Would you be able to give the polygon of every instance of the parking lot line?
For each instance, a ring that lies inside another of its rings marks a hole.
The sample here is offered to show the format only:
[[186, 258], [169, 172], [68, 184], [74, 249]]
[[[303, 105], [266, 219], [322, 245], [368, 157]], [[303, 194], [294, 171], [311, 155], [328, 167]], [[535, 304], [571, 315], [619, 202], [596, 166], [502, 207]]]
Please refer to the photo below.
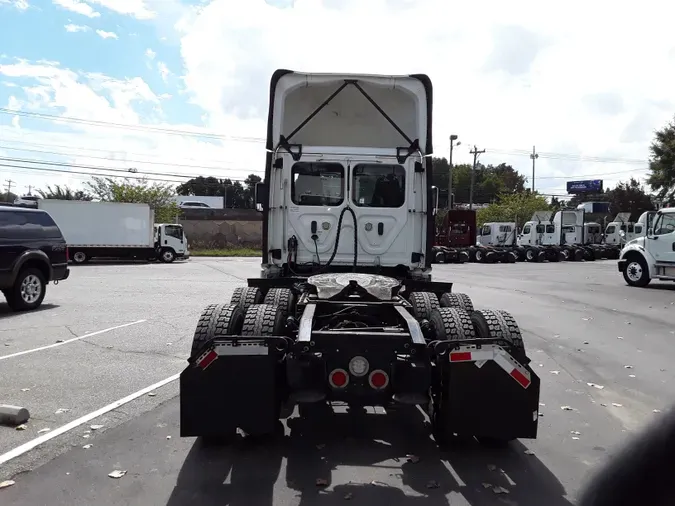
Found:
[[178, 379], [181, 374], [178, 373], [129, 395], [97, 410], [70, 422], [52, 431], [25, 443], [9, 451], [4, 454], [0, 455], [0, 466], [7, 462], [52, 439], [104, 414], [132, 401], [137, 398], [161, 387]]
[[4, 356], [0, 356], [0, 360], [2, 360], [19, 356], [35, 352], [60, 346], [83, 339], [105, 333], [114, 330], [145, 322], [148, 320], [143, 319], [136, 321], [116, 326], [87, 334], [60, 342], [49, 345], [23, 351]]

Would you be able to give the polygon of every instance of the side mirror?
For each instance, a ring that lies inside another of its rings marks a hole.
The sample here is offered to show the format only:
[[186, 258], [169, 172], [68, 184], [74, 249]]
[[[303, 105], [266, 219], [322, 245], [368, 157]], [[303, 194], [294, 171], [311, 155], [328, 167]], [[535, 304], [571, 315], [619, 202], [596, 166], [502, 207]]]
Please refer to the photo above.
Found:
[[623, 238], [627, 237], [626, 236], [626, 232], [622, 230], [620, 230], [619, 235]]
[[268, 187], [266, 183], [262, 182], [255, 183], [254, 192], [254, 199], [256, 211], [261, 212], [263, 211], [267, 203], [268, 199]]
[[439, 188], [435, 186], [432, 186], [432, 190], [434, 191], [435, 196], [435, 200], [433, 203], [433, 215], [436, 216], [438, 211], [439, 193]]

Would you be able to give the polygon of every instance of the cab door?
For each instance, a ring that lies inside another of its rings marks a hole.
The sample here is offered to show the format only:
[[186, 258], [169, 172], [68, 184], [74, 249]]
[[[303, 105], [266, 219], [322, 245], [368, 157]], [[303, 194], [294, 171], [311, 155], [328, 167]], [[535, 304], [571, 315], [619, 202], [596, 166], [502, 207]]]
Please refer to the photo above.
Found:
[[675, 264], [675, 213], [670, 213], [666, 214], [661, 214], [654, 222], [653, 233], [647, 236], [646, 245], [650, 254], [654, 257], [657, 262], [671, 263]]

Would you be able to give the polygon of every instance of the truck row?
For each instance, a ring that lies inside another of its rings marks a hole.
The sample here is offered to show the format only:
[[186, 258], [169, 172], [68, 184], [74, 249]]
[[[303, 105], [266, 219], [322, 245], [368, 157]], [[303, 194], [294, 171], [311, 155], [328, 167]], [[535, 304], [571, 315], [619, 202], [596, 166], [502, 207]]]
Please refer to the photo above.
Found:
[[631, 240], [645, 235], [655, 212], [644, 212], [636, 223], [629, 221], [630, 213], [619, 213], [615, 219], [607, 225], [604, 234], [599, 223], [585, 221], [585, 210], [579, 209], [554, 212], [548, 211], [536, 212], [528, 222], [519, 231], [515, 222], [487, 222], [479, 230], [476, 225], [476, 212], [471, 210], [453, 210], [448, 212], [437, 231], [433, 253], [435, 263], [460, 263], [469, 262], [492, 263], [514, 263], [520, 261], [536, 262], [589, 261], [600, 259], [618, 259], [622, 247]]

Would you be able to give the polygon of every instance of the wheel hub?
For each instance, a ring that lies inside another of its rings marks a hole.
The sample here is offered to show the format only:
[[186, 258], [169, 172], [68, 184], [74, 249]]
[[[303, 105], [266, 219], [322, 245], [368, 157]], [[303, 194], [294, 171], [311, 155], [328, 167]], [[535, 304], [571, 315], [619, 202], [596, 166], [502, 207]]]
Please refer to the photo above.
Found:
[[22, 282], [20, 292], [21, 290], [21, 296], [24, 301], [29, 304], [35, 302], [39, 297], [41, 293], [42, 289], [40, 281], [36, 276], [31, 274], [25, 278]]
[[626, 271], [628, 276], [631, 281], [639, 281], [641, 278], [643, 273], [641, 265], [637, 262], [631, 262], [628, 266]]

